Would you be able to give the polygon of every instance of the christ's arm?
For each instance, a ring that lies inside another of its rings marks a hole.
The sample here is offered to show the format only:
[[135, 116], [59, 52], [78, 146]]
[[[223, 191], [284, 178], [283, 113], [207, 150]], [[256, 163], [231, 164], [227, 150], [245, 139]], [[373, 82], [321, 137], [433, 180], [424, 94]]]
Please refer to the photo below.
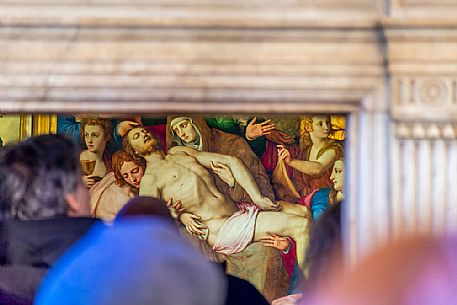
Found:
[[231, 156], [208, 152], [197, 151], [197, 150], [187, 147], [179, 146], [175, 146], [168, 152], [172, 154], [182, 152], [193, 157], [203, 166], [209, 169], [213, 163], [221, 163], [229, 167], [236, 181], [248, 194], [255, 204], [264, 209], [278, 209], [278, 204], [273, 202], [268, 198], [264, 197], [261, 193], [259, 188], [255, 181], [253, 176], [249, 170], [242, 161], [235, 157]]

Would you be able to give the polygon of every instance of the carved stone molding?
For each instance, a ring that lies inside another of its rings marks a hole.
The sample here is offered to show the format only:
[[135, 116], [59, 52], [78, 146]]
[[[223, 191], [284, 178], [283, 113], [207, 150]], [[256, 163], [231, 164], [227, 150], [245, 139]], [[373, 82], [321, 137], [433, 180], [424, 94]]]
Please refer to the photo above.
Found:
[[[433, 201], [428, 199], [429, 191], [446, 185], [439, 173], [446, 173], [455, 182], [454, 169], [457, 165], [457, 4], [454, 0], [251, 0], [156, 0], [85, 0], [0, 0], [0, 113], [41, 112], [154, 113], [186, 112], [203, 113], [268, 113], [339, 112], [349, 114], [347, 160], [349, 169], [345, 232], [346, 249], [352, 258], [360, 257], [387, 238], [393, 223], [401, 227], [410, 217], [410, 210], [417, 211], [425, 223], [438, 210], [447, 207], [438, 192]], [[456, 223], [457, 207], [452, 218], [448, 223]], [[457, 197], [457, 189], [447, 197]], [[430, 183], [422, 178], [430, 176]], [[435, 223], [443, 223], [438, 217]]]
[[428, 120], [453, 121], [457, 121], [457, 77], [425, 77], [403, 76], [392, 76], [392, 111], [394, 118], [405, 120]]
[[74, 25], [83, 26], [125, 26], [129, 27], [146, 26], [175, 27], [179, 26], [220, 27], [281, 27], [314, 26], [325, 27], [329, 25], [334, 27], [371, 26], [375, 25], [375, 19], [382, 11], [383, 5], [381, 0], [308, 0], [304, 1], [274, 0], [260, 1], [222, 0], [218, 1], [210, 0], [163, 0], [155, 1], [95, 0], [91, 1], [71, 0], [0, 0], [0, 17], [3, 25], [63, 25], [70, 26]]
[[[304, 6], [284, 3], [284, 10], [276, 11], [272, 8], [252, 9], [261, 6], [260, 2], [246, 6], [226, 3], [229, 9], [220, 4], [212, 6], [203, 0], [190, 1], [188, 5], [178, 7], [153, 5], [146, 1], [139, 1], [138, 7], [122, 7], [119, 0], [90, 1], [96, 5], [77, 5], [77, 0], [68, 0], [60, 15], [55, 13], [60, 5], [45, 1], [50, 10], [35, 10], [25, 5], [26, 0], [21, 0], [17, 6], [10, 3], [7, 9], [0, 8], [2, 27], [0, 34], [0, 111], [6, 112], [50, 110], [57, 113], [67, 106], [78, 112], [94, 111], [93, 101], [106, 105], [117, 103], [120, 107], [110, 107], [110, 111], [160, 111], [160, 107], [148, 106], [148, 102], [167, 103], [165, 109], [172, 111], [180, 108], [183, 102], [205, 104], [198, 111], [230, 111], [241, 108], [245, 111], [274, 111], [281, 108], [281, 103], [320, 102], [327, 104], [343, 104], [360, 102], [360, 98], [378, 87], [384, 78], [383, 53], [379, 45], [380, 36], [373, 15], [359, 14], [366, 23], [342, 13], [335, 13], [336, 18], [322, 18], [316, 23], [317, 14], [310, 19], [305, 16], [311, 12]], [[366, 0], [347, 0], [346, 4], [355, 3], [374, 3]], [[262, 104], [261, 108], [246, 104], [247, 101]], [[195, 8], [208, 9], [214, 13], [204, 12]]]
[[396, 138], [399, 139], [422, 140], [426, 139], [433, 140], [457, 140], [457, 123], [429, 123], [425, 122], [421, 123], [414, 123], [396, 122], [394, 125], [394, 133]]
[[422, 7], [424, 8], [432, 6], [445, 7], [456, 7], [457, 9], [457, 3], [453, 0], [391, 0], [392, 5], [403, 7]]
[[419, 17], [441, 16], [442, 17], [446, 16], [450, 17], [455, 15], [457, 11], [457, 5], [456, 1], [452, 0], [390, 0], [391, 15], [395, 16], [412, 17], [412, 16]]
[[[428, 0], [399, 0], [391, 1], [393, 12], [389, 17], [383, 18], [384, 33], [387, 41], [386, 56], [388, 71], [391, 87], [391, 103], [393, 118], [398, 121], [439, 122], [457, 122], [457, 23], [455, 18], [448, 18], [444, 15], [439, 18], [432, 15], [427, 17], [421, 16], [396, 16], [395, 7], [400, 5], [411, 12], [409, 6], [425, 8], [432, 5]], [[449, 2], [437, 0], [436, 7], [444, 6], [449, 10], [457, 9], [457, 3], [451, 6]]]
[[451, 82], [453, 81], [448, 81], [441, 79], [425, 79], [417, 80], [420, 82], [418, 88], [418, 92], [414, 95], [417, 95], [420, 102], [424, 105], [428, 105], [431, 107], [438, 107], [446, 103], [448, 104], [453, 102], [451, 95], [452, 85], [456, 85]]

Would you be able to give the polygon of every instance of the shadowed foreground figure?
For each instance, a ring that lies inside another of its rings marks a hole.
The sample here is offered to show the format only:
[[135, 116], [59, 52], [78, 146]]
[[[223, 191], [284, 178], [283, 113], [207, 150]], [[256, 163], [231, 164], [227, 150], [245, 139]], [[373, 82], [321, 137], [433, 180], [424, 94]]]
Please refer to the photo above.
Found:
[[209, 263], [179, 235], [178, 231], [172, 222], [158, 217], [144, 216], [120, 219], [111, 227], [96, 226], [90, 233], [67, 252], [49, 272], [40, 289], [35, 304], [40, 305], [77, 305], [89, 304], [97, 305], [223, 305], [225, 291], [225, 283], [222, 273]]
[[173, 221], [173, 219], [167, 205], [163, 200], [147, 196], [139, 196], [129, 200], [127, 204], [120, 210], [117, 216], [116, 220], [122, 219], [126, 217], [139, 216], [147, 216], [145, 215], [154, 216], [158, 216], [164, 219], [169, 219], [167, 220]]
[[[225, 278], [227, 282], [227, 291], [224, 305], [241, 305], [245, 304], [254, 305], [268, 305], [269, 303], [251, 283], [247, 281], [225, 273]], [[139, 217], [147, 215], [159, 217], [161, 219], [166, 219], [173, 221], [167, 205], [164, 201], [156, 198], [145, 196], [140, 196], [130, 200], [119, 213], [115, 221], [121, 221], [127, 217]], [[220, 267], [221, 271], [225, 272], [225, 264], [219, 264], [215, 263], [215, 266]]]
[[[41, 280], [48, 269], [66, 249], [83, 235], [97, 221], [92, 218], [82, 217], [90, 214], [88, 191], [82, 182], [79, 158], [79, 147], [71, 139], [61, 135], [44, 135], [31, 138], [19, 144], [6, 146], [0, 150], [0, 294], [0, 304], [18, 304], [22, 298], [31, 302]], [[10, 294], [9, 301], [6, 294]]]

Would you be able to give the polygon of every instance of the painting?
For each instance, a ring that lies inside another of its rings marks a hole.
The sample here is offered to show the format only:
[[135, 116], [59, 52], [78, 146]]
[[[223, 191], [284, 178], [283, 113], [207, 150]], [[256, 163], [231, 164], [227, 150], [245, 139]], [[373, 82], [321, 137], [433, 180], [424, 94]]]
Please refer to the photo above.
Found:
[[18, 142], [26, 138], [31, 135], [31, 115], [0, 115], [0, 146], [4, 145]]
[[[83, 181], [90, 193], [92, 215], [108, 222], [113, 220], [128, 200], [141, 194], [160, 198], [167, 202], [172, 215], [180, 225], [182, 232], [212, 260], [226, 263], [227, 272], [252, 282], [269, 301], [298, 290], [299, 279], [310, 275], [304, 255], [308, 247], [310, 226], [334, 203], [342, 201], [344, 190], [344, 150], [346, 123], [346, 116], [334, 114], [304, 114], [297, 117], [228, 115], [206, 117], [181, 113], [164, 117], [139, 116], [126, 119], [93, 115], [29, 115], [29, 135], [57, 132], [67, 134], [81, 144], [80, 157]], [[11, 129], [17, 140], [21, 138], [21, 128]], [[5, 133], [5, 142], [9, 142], [12, 136]], [[6, 124], [15, 119], [2, 117]], [[9, 125], [0, 125], [0, 133], [5, 127]]]

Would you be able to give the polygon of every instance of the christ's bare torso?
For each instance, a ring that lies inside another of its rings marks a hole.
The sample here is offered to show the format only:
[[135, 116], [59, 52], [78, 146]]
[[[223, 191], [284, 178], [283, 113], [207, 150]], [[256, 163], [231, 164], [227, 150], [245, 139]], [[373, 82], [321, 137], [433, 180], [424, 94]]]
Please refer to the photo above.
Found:
[[212, 168], [214, 163], [225, 164], [237, 183], [247, 192], [255, 204], [261, 208], [277, 209], [277, 203], [273, 203], [269, 198], [263, 197], [252, 175], [241, 160], [234, 157], [205, 152], [199, 152], [193, 149], [184, 147], [177, 147], [169, 150], [166, 156], [160, 151], [144, 156], [147, 163], [145, 174], [141, 180], [140, 195], [152, 196], [166, 200], [172, 199], [175, 203], [179, 199], [187, 212], [198, 216], [203, 224], [207, 226], [209, 232], [208, 241], [210, 245], [214, 244], [219, 231], [225, 221], [237, 211], [231, 199], [218, 190], [207, 168]]
[[156, 160], [152, 163], [148, 162], [145, 174], [141, 182], [141, 193], [151, 193], [158, 192], [159, 197], [166, 201], [171, 198], [174, 202], [180, 200], [187, 212], [195, 214], [200, 216], [202, 221], [207, 224], [213, 220], [224, 220], [233, 214], [236, 210], [231, 199], [220, 192], [215, 185], [212, 177], [208, 170], [198, 163], [194, 157], [185, 155], [167, 155], [164, 160]]

